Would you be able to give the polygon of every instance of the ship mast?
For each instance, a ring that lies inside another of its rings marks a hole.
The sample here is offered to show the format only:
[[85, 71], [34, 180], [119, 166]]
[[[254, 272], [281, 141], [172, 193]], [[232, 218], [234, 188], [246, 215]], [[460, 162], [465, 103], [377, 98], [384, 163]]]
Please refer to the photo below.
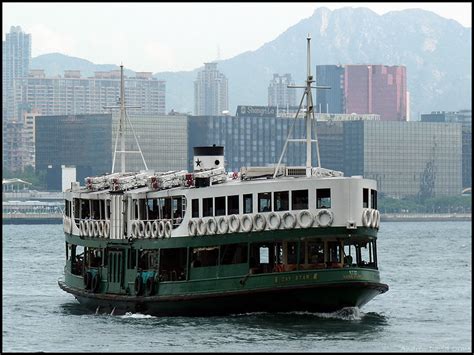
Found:
[[[125, 153], [139, 153], [141, 157], [146, 170], [148, 170], [148, 168], [141, 149], [136, 136], [135, 132], [126, 112], [126, 108], [140, 108], [140, 106], [126, 106], [125, 103], [124, 74], [123, 76], [123, 63], [120, 67], [121, 69], [120, 96], [120, 106], [104, 106], [104, 108], [120, 108], [120, 116], [119, 127], [116, 138], [113, 158], [112, 169], [112, 173], [114, 172], [116, 156], [116, 153], [121, 153], [121, 172], [125, 174]], [[135, 139], [138, 149], [138, 151], [125, 151], [125, 119], [129, 124]], [[119, 139], [121, 143], [121, 149], [117, 152], [117, 146]]]
[[[312, 142], [316, 142], [316, 148], [318, 164], [318, 167], [321, 167], [320, 160], [319, 148], [316, 129], [316, 120], [314, 114], [312, 93], [310, 88], [319, 89], [331, 89], [327, 86], [314, 86], [310, 85], [314, 82], [311, 72], [310, 43], [312, 37], [308, 33], [307, 40], [307, 74], [306, 85], [302, 86], [288, 85], [287, 88], [303, 88], [304, 92], [299, 105], [297, 112], [295, 116], [295, 120], [290, 128], [285, 144], [273, 176], [275, 178], [278, 172], [279, 167], [286, 150], [288, 142], [306, 142], [306, 176], [308, 177], [312, 176], [312, 151], [311, 146]], [[305, 97], [306, 97], [306, 110], [305, 114], [306, 126], [306, 139], [290, 139], [293, 128], [300, 111]], [[312, 132], [311, 128], [313, 119], [315, 122], [315, 139], [312, 139]]]

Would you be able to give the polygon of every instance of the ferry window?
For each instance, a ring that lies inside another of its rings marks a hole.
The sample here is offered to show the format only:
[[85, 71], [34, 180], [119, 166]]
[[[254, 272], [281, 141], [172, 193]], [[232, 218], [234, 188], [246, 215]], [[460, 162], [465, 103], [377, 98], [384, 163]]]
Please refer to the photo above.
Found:
[[105, 200], [99, 200], [99, 210], [100, 214], [99, 212], [100, 218], [101, 220], [105, 219]]
[[307, 209], [308, 207], [308, 190], [295, 190], [297, 191], [292, 191], [292, 210], [298, 210]]
[[355, 246], [351, 244], [346, 244], [348, 245], [344, 245], [343, 252], [344, 253], [343, 258], [344, 266], [348, 267], [353, 265], [353, 263], [355, 267], [356, 257], [356, 253]]
[[193, 199], [192, 202], [192, 218], [198, 218], [199, 216], [199, 199]]
[[95, 220], [100, 219], [99, 201], [100, 200], [91, 200], [92, 203], [91, 204], [92, 209], [91, 214], [92, 217], [91, 218]]
[[74, 217], [76, 218], [80, 218], [80, 209], [81, 211], [80, 204], [80, 199], [75, 198], [73, 199], [74, 203]]
[[340, 243], [338, 242], [328, 242], [328, 261], [334, 263], [341, 263], [341, 256]]
[[136, 265], [136, 250], [132, 248], [128, 251], [128, 269], [134, 269]]
[[173, 197], [172, 200], [173, 219], [176, 219], [175, 223], [180, 223], [182, 219], [183, 215], [183, 199], [180, 195], [179, 197]]
[[371, 208], [376, 209], [377, 209], [377, 191], [375, 190], [371, 190]]
[[247, 254], [248, 248], [247, 244], [230, 244], [221, 246], [221, 257], [220, 264], [223, 265], [233, 264], [246, 263], [247, 261]]
[[313, 264], [320, 264], [324, 263], [324, 246], [323, 242], [309, 242], [307, 243], [308, 263]]
[[213, 199], [211, 198], [204, 198], [203, 201], [203, 217], [213, 216]]
[[289, 210], [289, 192], [287, 191], [281, 191], [277, 192], [274, 192], [275, 210], [276, 211], [285, 211]]
[[365, 188], [363, 190], [363, 208], [369, 208], [369, 189]]
[[219, 251], [219, 247], [208, 247], [204, 248], [191, 248], [191, 267], [197, 267], [216, 266], [218, 261]]
[[106, 200], [105, 202], [106, 204], [106, 208], [107, 214], [106, 214], [108, 219], [110, 219], [111, 215], [110, 202], [110, 200]]
[[138, 200], [132, 200], [133, 210], [134, 211], [133, 218], [135, 219], [139, 219], [138, 206]]
[[139, 219], [142, 220], [148, 220], [147, 215], [146, 200], [144, 199], [140, 199], [138, 200], [139, 206]]
[[69, 217], [70, 215], [70, 208], [69, 201], [67, 200], [65, 200], [65, 215]]
[[271, 201], [271, 193], [269, 192], [265, 192], [267, 193], [259, 193], [258, 196], [258, 212], [268, 212], [272, 210]]
[[245, 194], [247, 195], [243, 195], [243, 203], [244, 211], [243, 209], [244, 214], [251, 213], [253, 213], [253, 195], [251, 194]]
[[158, 201], [157, 199], [147, 199], [148, 217], [150, 220], [159, 218], [159, 214]]
[[296, 264], [297, 262], [297, 251], [298, 243], [296, 242], [288, 242], [287, 245], [287, 264]]
[[221, 196], [223, 197], [216, 197], [215, 200], [215, 216], [218, 216], [225, 215], [225, 196]]
[[81, 209], [81, 218], [84, 219], [89, 219], [90, 217], [90, 211], [89, 204], [89, 200], [80, 199]]
[[171, 219], [172, 205], [172, 203], [171, 198], [166, 198], [164, 199], [163, 214], [163, 218], [166, 219]]
[[181, 281], [186, 279], [186, 274], [187, 248], [174, 248], [170, 249], [160, 249], [160, 260], [159, 275], [161, 281]]
[[235, 196], [228, 196], [227, 201], [228, 215], [237, 214], [239, 214], [239, 196], [237, 195], [233, 195]]
[[330, 189], [317, 189], [316, 196], [317, 194], [317, 209], [327, 208], [331, 208], [331, 198]]

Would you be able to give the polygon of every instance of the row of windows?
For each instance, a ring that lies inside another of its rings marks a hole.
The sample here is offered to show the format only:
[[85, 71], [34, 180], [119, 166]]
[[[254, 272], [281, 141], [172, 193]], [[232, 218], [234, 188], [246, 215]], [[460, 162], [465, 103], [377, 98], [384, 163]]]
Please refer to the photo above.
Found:
[[[244, 214], [253, 213], [253, 204], [254, 194], [243, 194], [241, 200], [239, 195], [226, 196], [205, 198], [202, 199], [202, 217], [217, 216], [238, 214], [241, 201], [243, 208], [242, 210]], [[279, 191], [277, 192], [263, 192], [257, 194], [257, 212], [286, 211], [290, 210], [290, 191]], [[291, 192], [291, 210], [301, 210], [308, 209], [308, 190], [296, 190]], [[331, 193], [330, 189], [316, 189], [316, 208], [331, 208]], [[192, 199], [192, 218], [201, 217], [199, 199]], [[227, 201], [227, 210], [226, 207], [226, 199]]]

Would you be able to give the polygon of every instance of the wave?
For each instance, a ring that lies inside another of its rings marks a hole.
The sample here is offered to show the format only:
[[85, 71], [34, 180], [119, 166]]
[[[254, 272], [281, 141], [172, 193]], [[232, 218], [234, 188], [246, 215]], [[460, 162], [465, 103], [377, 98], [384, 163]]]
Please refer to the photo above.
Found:
[[153, 318], [157, 318], [157, 317], [150, 315], [138, 313], [127, 312], [123, 315], [119, 316], [120, 318], [131, 319], [144, 319]]

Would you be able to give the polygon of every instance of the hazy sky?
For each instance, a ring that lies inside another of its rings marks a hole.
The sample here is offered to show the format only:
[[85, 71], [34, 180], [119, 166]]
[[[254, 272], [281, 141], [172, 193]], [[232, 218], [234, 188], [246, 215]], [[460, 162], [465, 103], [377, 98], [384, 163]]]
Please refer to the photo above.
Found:
[[410, 8], [420, 8], [432, 11], [441, 16], [455, 20], [465, 27], [471, 27], [471, 3], [319, 3], [2, 3], [3, 40], [11, 25], [20, 25], [25, 32], [32, 34], [32, 57], [46, 53], [57, 52], [86, 59], [98, 64], [119, 64], [123, 62], [124, 66], [136, 71], [174, 71], [195, 69], [205, 62], [217, 59], [219, 53], [222, 60], [249, 50], [255, 50], [301, 20], [311, 16], [316, 8], [324, 6], [332, 10], [345, 6], [368, 7], [378, 14]]

